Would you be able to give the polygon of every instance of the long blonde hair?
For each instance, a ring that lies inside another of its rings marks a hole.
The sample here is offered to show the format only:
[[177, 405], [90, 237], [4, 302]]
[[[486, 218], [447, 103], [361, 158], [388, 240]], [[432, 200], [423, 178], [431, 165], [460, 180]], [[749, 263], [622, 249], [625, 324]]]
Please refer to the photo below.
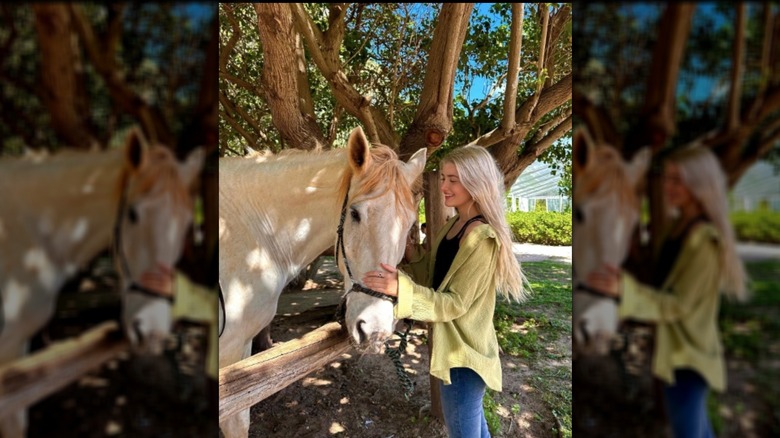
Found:
[[741, 300], [746, 298], [746, 276], [743, 265], [736, 251], [736, 238], [728, 216], [727, 191], [726, 177], [715, 154], [708, 148], [695, 145], [670, 154], [667, 159], [678, 166], [684, 184], [699, 203], [708, 219], [712, 222], [720, 235], [723, 250], [720, 255], [722, 265], [721, 272], [721, 287], [726, 295]]
[[495, 231], [500, 243], [500, 249], [496, 271], [498, 292], [506, 298], [522, 301], [527, 298], [530, 288], [518, 261], [512, 251], [512, 235], [505, 216], [504, 179], [494, 159], [485, 148], [474, 145], [467, 145], [456, 149], [443, 158], [442, 164], [449, 163], [453, 164], [458, 172], [459, 180], [478, 206], [482, 214]]

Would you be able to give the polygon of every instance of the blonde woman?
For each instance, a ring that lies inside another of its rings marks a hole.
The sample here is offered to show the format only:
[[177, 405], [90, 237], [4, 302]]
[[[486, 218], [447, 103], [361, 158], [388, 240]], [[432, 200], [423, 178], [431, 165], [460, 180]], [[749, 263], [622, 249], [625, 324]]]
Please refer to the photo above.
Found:
[[667, 159], [664, 169], [664, 196], [670, 212], [675, 218], [665, 238], [660, 255], [654, 269], [654, 285], [640, 284], [630, 275], [613, 266], [606, 265], [589, 276], [587, 281], [591, 287], [613, 297], [620, 298], [619, 311], [620, 317], [656, 323], [655, 355], [652, 367], [653, 374], [665, 383], [665, 396], [667, 411], [675, 437], [696, 438], [713, 436], [706, 408], [707, 390], [724, 391], [726, 384], [724, 360], [718, 327], [719, 292], [723, 291], [741, 299], [746, 295], [744, 269], [735, 249], [735, 237], [728, 218], [726, 194], [726, 179], [714, 154], [707, 148], [693, 147], [676, 152]]
[[[511, 233], [505, 218], [503, 177], [491, 155], [483, 147], [468, 145], [455, 150], [442, 161], [440, 188], [445, 199], [445, 205], [456, 209], [458, 214], [448, 221], [433, 241], [431, 252], [402, 267], [408, 274], [382, 263], [381, 270], [368, 272], [362, 280], [368, 288], [399, 298], [393, 312], [396, 319], [409, 318], [433, 323], [430, 373], [442, 381], [441, 399], [445, 421], [450, 437], [490, 437], [481, 403], [486, 386], [499, 392], [502, 385], [498, 344], [493, 324], [493, 317], [497, 293], [511, 299], [522, 300], [526, 294], [525, 280], [511, 247]], [[414, 246], [407, 243], [407, 261], [414, 255]]]

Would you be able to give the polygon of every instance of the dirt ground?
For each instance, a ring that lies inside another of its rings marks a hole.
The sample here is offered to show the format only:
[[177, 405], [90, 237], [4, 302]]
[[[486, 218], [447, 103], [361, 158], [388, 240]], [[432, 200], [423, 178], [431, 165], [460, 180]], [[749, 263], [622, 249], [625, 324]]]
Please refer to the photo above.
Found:
[[[33, 406], [29, 411], [28, 438], [152, 437], [218, 437], [217, 410], [217, 382], [203, 374], [207, 336], [203, 326], [180, 321], [176, 326], [163, 357], [138, 357], [125, 353]], [[60, 296], [57, 313], [51, 323], [32, 342], [33, 348], [40, 348], [51, 342], [73, 336], [102, 321], [119, 318], [119, 297], [114, 293], [116, 280], [108, 264], [97, 262], [89, 274], [68, 284]]]
[[[444, 425], [430, 416], [429, 359], [425, 328], [421, 325], [414, 327], [406, 354], [402, 359], [407, 372], [415, 383], [415, 390], [409, 400], [405, 399], [391, 361], [384, 355], [357, 355], [354, 350], [337, 361], [297, 382], [253, 407], [251, 413], [250, 437], [375, 437], [380, 438], [447, 437]], [[528, 381], [545, 365], [506, 355], [502, 357], [504, 392], [494, 394], [502, 432], [498, 437], [552, 437], [560, 427], [540, 392]], [[282, 342], [296, 338], [330, 320], [331, 313], [310, 309], [315, 303], [328, 309], [338, 302], [341, 291], [341, 281], [334, 268], [326, 263], [322, 267], [318, 276], [303, 289], [283, 293], [278, 313], [273, 323], [271, 333], [274, 342]], [[557, 341], [550, 349], [570, 351], [571, 337]], [[521, 321], [514, 326], [519, 331]]]

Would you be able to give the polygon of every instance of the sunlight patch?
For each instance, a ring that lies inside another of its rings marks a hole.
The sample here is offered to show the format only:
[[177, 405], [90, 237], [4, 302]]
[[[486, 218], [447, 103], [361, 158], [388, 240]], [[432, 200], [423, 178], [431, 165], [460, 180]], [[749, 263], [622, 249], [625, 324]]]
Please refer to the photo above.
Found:
[[7, 317], [9, 319], [20, 314], [22, 306], [26, 301], [31, 292], [31, 288], [23, 283], [17, 282], [14, 278], [10, 278], [3, 287], [6, 292], [7, 290], [7, 295], [4, 299], [2, 310]]
[[345, 431], [345, 429], [341, 424], [337, 422], [333, 422], [330, 427], [329, 430], [330, 434], [334, 435]]
[[120, 424], [116, 422], [110, 420], [106, 426], [106, 427], [105, 431], [106, 435], [111, 436], [118, 435], [122, 433], [122, 428]]
[[38, 275], [38, 281], [47, 289], [51, 290], [56, 286], [57, 274], [55, 267], [44, 250], [39, 248], [34, 248], [27, 251], [24, 257], [24, 266], [30, 270], [36, 271]]
[[88, 228], [88, 220], [85, 218], [79, 218], [73, 228], [71, 236], [71, 242], [78, 242], [82, 240], [86, 235]]
[[326, 380], [312, 377], [308, 377], [308, 378], [303, 379], [303, 383], [302, 383], [304, 387], [313, 386], [327, 386], [332, 384], [331, 380]]

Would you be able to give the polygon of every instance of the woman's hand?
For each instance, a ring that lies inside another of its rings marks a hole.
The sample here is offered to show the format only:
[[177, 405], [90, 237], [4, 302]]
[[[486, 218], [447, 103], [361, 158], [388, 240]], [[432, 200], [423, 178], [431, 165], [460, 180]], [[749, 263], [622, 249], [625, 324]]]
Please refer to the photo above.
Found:
[[365, 274], [362, 280], [363, 285], [378, 292], [394, 297], [398, 296], [398, 277], [397, 270], [392, 266], [382, 263], [380, 264], [382, 271], [370, 271]]
[[619, 287], [621, 270], [613, 265], [607, 264], [603, 264], [601, 267], [591, 272], [586, 278], [586, 282], [589, 287], [602, 293], [607, 296], [614, 298], [620, 298], [620, 292]]

